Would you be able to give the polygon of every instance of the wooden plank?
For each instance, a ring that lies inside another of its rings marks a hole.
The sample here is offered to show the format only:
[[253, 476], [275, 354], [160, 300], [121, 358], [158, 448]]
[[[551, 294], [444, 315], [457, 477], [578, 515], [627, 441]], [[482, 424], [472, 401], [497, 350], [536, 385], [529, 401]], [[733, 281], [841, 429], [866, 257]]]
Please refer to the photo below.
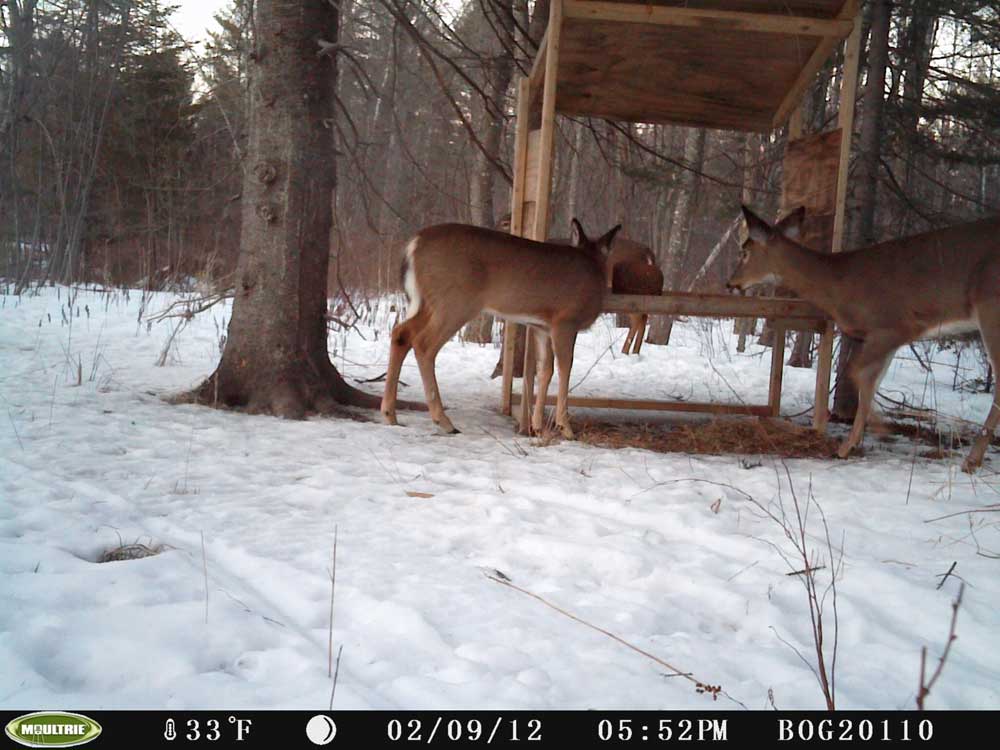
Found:
[[517, 89], [518, 93], [515, 132], [514, 163], [514, 177], [511, 204], [511, 233], [523, 237], [523, 215], [524, 203], [527, 199], [526, 194], [526, 187], [527, 167], [530, 136], [528, 124], [530, 103], [527, 78], [521, 77], [518, 81]]
[[787, 298], [755, 297], [732, 295], [714, 295], [665, 291], [662, 295], [626, 295], [606, 294], [602, 308], [603, 312], [615, 312], [716, 317], [754, 317], [825, 321], [827, 317], [820, 309], [803, 300]]
[[[824, 37], [803, 66], [775, 112], [772, 122], [773, 127], [777, 128], [784, 124], [797, 106], [819, 71], [842, 40], [842, 37]], [[838, 16], [840, 20], [851, 21], [852, 27], [845, 36], [858, 34], [860, 39], [860, 18], [857, 18], [859, 0], [847, 0]]]
[[770, 416], [777, 418], [780, 414], [781, 393], [783, 376], [786, 329], [775, 321], [773, 325], [773, 340], [771, 350], [771, 370], [770, 375], [768, 405], [771, 411]]
[[[524, 235], [526, 173], [530, 99], [529, 80], [522, 76], [518, 81], [517, 88], [518, 92], [514, 155], [514, 176], [511, 206], [511, 233], [520, 236]], [[512, 412], [511, 394], [513, 385], [515, 340], [518, 333], [519, 324], [509, 322], [505, 322], [503, 336], [501, 413], [509, 416]]]
[[598, 116], [622, 121], [678, 123], [743, 131], [770, 131], [773, 112], [801, 66], [801, 54], [809, 54], [818, 42], [818, 38], [791, 38], [757, 34], [749, 45], [746, 32], [696, 30], [676, 27], [567, 19], [564, 24], [560, 51], [558, 109], [560, 113]]
[[834, 339], [833, 324], [828, 322], [820, 337], [818, 355], [813, 426], [819, 432], [825, 432], [829, 419], [829, 397], [832, 367], [832, 354]]
[[[539, 186], [539, 174], [541, 162], [541, 129], [532, 129], [528, 131], [525, 170], [525, 184], [524, 201], [537, 202]], [[525, 228], [530, 231], [533, 225], [525, 224]]]
[[541, 41], [528, 78], [529, 82], [529, 107], [533, 102], [536, 94], [540, 89], [543, 83], [546, 58], [546, 53], [548, 45], [548, 28], [546, 28]]
[[[582, 397], [568, 397], [568, 407], [647, 411], [686, 412], [725, 415], [771, 416], [771, 407], [767, 405], [735, 404], [673, 401], [619, 399]], [[546, 404], [551, 406], [556, 404], [556, 395], [549, 395], [546, 400]], [[514, 392], [513, 397], [515, 403], [521, 403], [521, 395]]]
[[538, 173], [536, 199], [536, 212], [530, 238], [540, 241], [547, 240], [549, 220], [553, 151], [560, 44], [563, 16], [563, 0], [551, 0], [548, 28], [546, 34], [546, 56], [544, 64], [544, 79], [540, 134], [538, 142]]
[[845, 50], [844, 69], [841, 84], [838, 123], [842, 133], [838, 171], [837, 193], [832, 245], [833, 252], [838, 252], [843, 249], [846, 218], [846, 201], [849, 173], [850, 153], [852, 141], [861, 47], [861, 25], [859, 20], [847, 43]]
[[[563, 17], [563, 0], [551, 0], [549, 19], [546, 35], [543, 92], [540, 133], [538, 140], [538, 171], [535, 196], [534, 219], [527, 236], [538, 241], [546, 241], [548, 232], [556, 104], [559, 49]], [[530, 330], [526, 336], [525, 361], [522, 382], [526, 399], [520, 406], [520, 431], [526, 435], [530, 430], [530, 413], [536, 366], [536, 355], [534, 338]]]
[[518, 422], [520, 435], [530, 435], [531, 411], [534, 399], [534, 382], [537, 365], [537, 358], [535, 337], [533, 330], [529, 328], [526, 333], [523, 376], [522, 381], [523, 391], [526, 398], [520, 402]]
[[737, 11], [628, 3], [616, 3], [592, 1], [564, 0], [564, 14], [566, 18], [652, 24], [715, 30], [727, 30], [804, 36], [834, 37], [841, 39], [851, 32], [851, 24], [849, 20], [808, 17], [769, 13], [754, 13]]

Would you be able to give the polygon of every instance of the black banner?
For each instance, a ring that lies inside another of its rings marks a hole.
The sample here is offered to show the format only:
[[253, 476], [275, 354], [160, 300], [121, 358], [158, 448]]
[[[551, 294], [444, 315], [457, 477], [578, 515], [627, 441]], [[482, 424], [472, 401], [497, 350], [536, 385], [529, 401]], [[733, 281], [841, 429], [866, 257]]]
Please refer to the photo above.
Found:
[[[991, 737], [1000, 712], [773, 712], [467, 711], [93, 711], [66, 709], [98, 723], [101, 733], [85, 747], [186, 748], [398, 748], [426, 746], [439, 748], [481, 746], [537, 748], [708, 746], [790, 748], [794, 747], [902, 745], [917, 748], [954, 748], [970, 737]], [[32, 746], [67, 747], [74, 738], [58, 736], [64, 731], [56, 724], [15, 722], [29, 712], [0, 712], [5, 747]]]

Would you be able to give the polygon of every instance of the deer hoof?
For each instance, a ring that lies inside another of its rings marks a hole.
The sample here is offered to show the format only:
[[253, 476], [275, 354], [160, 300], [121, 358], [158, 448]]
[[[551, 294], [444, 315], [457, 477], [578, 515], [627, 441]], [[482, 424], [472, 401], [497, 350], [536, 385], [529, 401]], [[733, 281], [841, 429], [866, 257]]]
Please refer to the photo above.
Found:
[[852, 451], [854, 446], [848, 443], [843, 443], [839, 448], [836, 455], [841, 459], [847, 459]]
[[963, 473], [970, 474], [974, 474], [980, 466], [981, 462], [968, 457], [963, 461], [962, 468]]
[[439, 430], [444, 434], [448, 435], [455, 434], [459, 434], [460, 432], [451, 422], [447, 416], [442, 416], [441, 420], [437, 424]]
[[394, 412], [383, 412], [383, 420], [387, 425], [394, 426], [398, 426], [396, 415]]

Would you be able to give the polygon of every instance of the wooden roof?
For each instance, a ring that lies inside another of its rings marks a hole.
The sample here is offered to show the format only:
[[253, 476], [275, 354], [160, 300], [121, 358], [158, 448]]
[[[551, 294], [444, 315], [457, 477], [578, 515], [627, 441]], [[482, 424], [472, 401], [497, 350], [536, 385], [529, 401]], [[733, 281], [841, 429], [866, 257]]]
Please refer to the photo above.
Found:
[[[647, 0], [642, 4], [611, 0], [563, 0], [558, 52], [556, 109], [559, 113], [633, 122], [673, 123], [741, 131], [768, 131], [785, 122], [815, 75], [842, 39], [851, 32], [859, 0]], [[532, 90], [540, 90], [545, 54], [540, 54], [532, 74]]]

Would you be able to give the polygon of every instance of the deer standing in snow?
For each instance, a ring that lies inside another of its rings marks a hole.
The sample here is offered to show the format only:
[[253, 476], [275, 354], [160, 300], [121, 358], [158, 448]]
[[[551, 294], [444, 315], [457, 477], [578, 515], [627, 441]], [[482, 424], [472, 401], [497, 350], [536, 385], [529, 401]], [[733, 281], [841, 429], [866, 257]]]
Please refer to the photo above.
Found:
[[[749, 238], [741, 254], [741, 263], [726, 286], [739, 289], [767, 282], [781, 283], [828, 314], [845, 334], [863, 340], [850, 361], [849, 374], [859, 391], [858, 410], [850, 433], [837, 452], [844, 459], [861, 442], [877, 385], [897, 348], [912, 341], [978, 330], [996, 373], [1000, 359], [1000, 217], [984, 220], [873, 245], [856, 251], [825, 254], [808, 249], [794, 241], [803, 213], [801, 209], [774, 228], [743, 206]], [[981, 463], [1000, 416], [1000, 389], [995, 388], [993, 405], [962, 469], [971, 474]]]
[[[662, 294], [664, 279], [663, 273], [656, 264], [655, 256], [648, 247], [626, 239], [616, 239], [608, 259], [608, 285], [614, 294], [627, 294], [658, 295]], [[621, 352], [627, 355], [631, 346], [633, 354], [639, 355], [649, 315], [644, 313], [629, 313], [629, 331]]]
[[410, 302], [406, 320], [393, 328], [389, 362], [381, 410], [387, 424], [396, 424], [396, 402], [398, 381], [403, 360], [412, 347], [416, 356], [432, 421], [445, 433], [458, 433], [445, 413], [435, 376], [435, 359], [441, 347], [470, 319], [484, 310], [511, 321], [530, 325], [537, 337], [539, 354], [537, 396], [530, 426], [538, 434], [544, 427], [544, 404], [553, 371], [553, 355], [560, 374], [555, 423], [565, 437], [573, 438], [567, 411], [568, 385], [577, 333], [591, 325], [601, 312], [606, 282], [606, 259], [619, 225], [594, 241], [588, 238], [579, 222], [574, 218], [571, 245], [537, 242], [494, 230], [459, 224], [443, 224], [422, 229], [407, 244], [402, 269], [403, 284]]

